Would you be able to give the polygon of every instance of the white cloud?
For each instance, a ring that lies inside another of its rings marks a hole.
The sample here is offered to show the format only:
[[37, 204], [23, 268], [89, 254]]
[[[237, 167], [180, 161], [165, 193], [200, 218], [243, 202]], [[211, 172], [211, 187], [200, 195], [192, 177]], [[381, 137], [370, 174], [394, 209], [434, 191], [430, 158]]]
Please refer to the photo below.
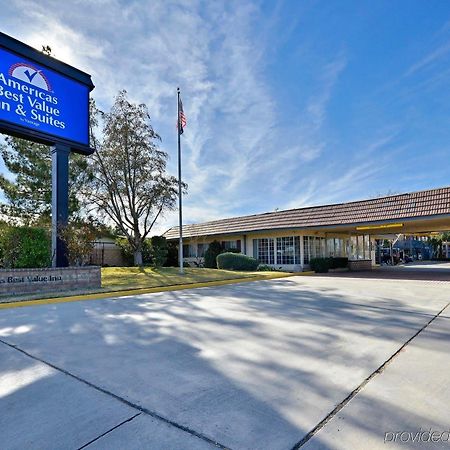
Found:
[[[46, 44], [52, 46], [55, 56], [92, 74], [96, 88], [93, 94], [102, 108], [108, 109], [118, 90], [126, 88], [134, 101], [143, 102], [149, 106], [153, 126], [163, 138], [162, 147], [171, 155], [169, 170], [176, 173], [176, 87], [181, 88], [188, 125], [182, 138], [184, 179], [189, 183], [189, 194], [184, 199], [184, 215], [186, 223], [190, 223], [241, 214], [336, 200], [353, 195], [363, 183], [380, 175], [381, 166], [364, 161], [363, 154], [367, 156], [391, 144], [391, 134], [387, 133], [362, 147], [360, 159], [349, 150], [348, 166], [328, 155], [319, 165], [319, 158], [327, 150], [331, 156], [333, 143], [325, 130], [331, 100], [348, 63], [346, 52], [334, 52], [334, 56], [325, 61], [316, 62], [315, 77], [288, 122], [282, 104], [267, 75], [269, 58], [275, 51], [277, 41], [273, 34], [277, 18], [277, 7], [272, 17], [265, 17], [257, 5], [250, 0], [235, 0], [227, 2], [202, 2], [198, 0], [97, 1], [75, 0], [62, 3], [56, 0], [31, 1], [17, 0], [6, 7], [6, 32], [36, 47]], [[157, 225], [156, 232], [160, 232], [177, 223], [177, 212], [170, 212]], [[296, 18], [279, 39], [285, 43], [300, 19]]]
[[398, 155], [405, 149], [397, 143], [398, 129], [387, 128], [383, 133], [376, 136], [370, 136], [365, 143], [361, 144], [357, 151], [348, 151], [345, 158], [338, 161], [330, 159], [325, 159], [318, 170], [310, 177], [304, 178], [296, 190], [301, 194], [293, 196], [292, 200], [285, 205], [286, 209], [356, 200], [371, 197], [366, 192], [367, 186], [371, 186], [377, 180], [382, 180], [378, 185], [378, 190], [370, 195], [390, 190], [392, 179], [382, 177], [391, 166], [399, 163]]
[[428, 67], [442, 58], [450, 54], [450, 42], [446, 42], [430, 52], [421, 59], [412, 65], [407, 71], [405, 75], [408, 76], [413, 74], [418, 71]]

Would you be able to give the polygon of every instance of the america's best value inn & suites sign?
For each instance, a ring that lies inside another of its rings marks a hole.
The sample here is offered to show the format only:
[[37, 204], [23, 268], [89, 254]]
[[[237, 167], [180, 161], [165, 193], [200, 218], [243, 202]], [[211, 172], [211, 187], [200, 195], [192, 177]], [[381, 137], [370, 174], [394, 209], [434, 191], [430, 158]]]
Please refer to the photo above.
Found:
[[4, 49], [0, 48], [0, 120], [25, 128], [79, 144], [89, 146], [88, 131], [89, 88], [50, 69], [46, 68]]

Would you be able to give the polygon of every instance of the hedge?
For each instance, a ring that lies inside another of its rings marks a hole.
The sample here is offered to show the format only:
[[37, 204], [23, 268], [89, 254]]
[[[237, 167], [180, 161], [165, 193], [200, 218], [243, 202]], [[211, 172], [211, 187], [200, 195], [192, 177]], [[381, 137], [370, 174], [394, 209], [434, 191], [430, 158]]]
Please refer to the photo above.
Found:
[[266, 271], [277, 272], [281, 271], [281, 268], [279, 269], [275, 267], [265, 264], [259, 264], [257, 270], [258, 271]]
[[330, 267], [330, 262], [329, 258], [312, 258], [310, 261], [310, 269], [317, 273], [327, 273]]
[[222, 253], [217, 256], [217, 267], [220, 269], [230, 270], [251, 271], [256, 271], [259, 262], [255, 259], [246, 255], [237, 253], [225, 252], [227, 253]]
[[176, 242], [171, 241], [167, 242], [167, 258], [165, 263], [164, 264], [165, 267], [176, 267], [179, 265], [178, 244], [177, 242]]
[[348, 258], [344, 257], [331, 257], [329, 258], [312, 258], [310, 262], [310, 268], [317, 273], [326, 273], [329, 269], [346, 268], [348, 265]]
[[0, 257], [3, 267], [8, 268], [36, 268], [49, 267], [51, 263], [51, 243], [49, 231], [43, 228], [17, 227], [7, 226], [0, 231]]
[[165, 237], [161, 236], [153, 236], [150, 240], [151, 244], [150, 249], [150, 253], [152, 265], [157, 268], [163, 266], [166, 262], [168, 255], [168, 247], [167, 242]]
[[329, 258], [330, 262], [330, 269], [345, 268], [349, 267], [348, 266], [348, 258], [346, 257], [331, 257]]

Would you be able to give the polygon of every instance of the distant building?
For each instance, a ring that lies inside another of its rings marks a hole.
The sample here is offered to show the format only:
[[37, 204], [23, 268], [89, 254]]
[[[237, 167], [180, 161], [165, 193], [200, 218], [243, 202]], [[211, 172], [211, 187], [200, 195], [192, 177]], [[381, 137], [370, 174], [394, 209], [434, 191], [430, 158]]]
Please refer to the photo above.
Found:
[[123, 255], [122, 249], [115, 243], [115, 239], [110, 237], [103, 237], [96, 240], [90, 257], [90, 264], [95, 265], [104, 266], [115, 266], [119, 267], [125, 265], [125, 261]]

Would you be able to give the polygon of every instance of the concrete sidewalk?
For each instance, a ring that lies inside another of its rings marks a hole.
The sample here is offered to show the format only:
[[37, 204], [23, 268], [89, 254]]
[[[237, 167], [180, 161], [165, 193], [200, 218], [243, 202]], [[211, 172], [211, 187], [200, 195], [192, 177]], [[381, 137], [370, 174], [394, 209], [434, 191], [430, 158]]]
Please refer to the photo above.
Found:
[[[2, 448], [46, 448], [66, 442], [68, 447], [84, 446], [102, 448], [207, 448], [217, 444], [219, 448], [248, 449], [292, 449], [325, 417], [368, 377], [435, 316], [448, 302], [450, 291], [447, 285], [394, 281], [294, 277], [285, 279], [137, 296], [133, 298], [71, 303], [5, 310], [0, 312], [0, 347], [17, 355], [0, 361], [0, 389], [14, 391], [0, 398], [0, 407], [11, 412], [0, 417], [0, 430], [9, 430]], [[84, 431], [78, 427], [77, 420], [84, 412], [91, 425]], [[320, 438], [321, 430], [308, 444], [335, 445]], [[429, 385], [439, 385], [440, 379], [429, 367]], [[55, 390], [49, 382], [61, 378], [60, 396], [54, 397]], [[49, 364], [59, 369], [49, 375], [39, 375]], [[29, 380], [16, 386], [13, 381], [22, 378]], [[50, 402], [43, 411], [40, 406], [43, 399]]]
[[375, 377], [307, 443], [301, 448], [306, 450], [399, 448], [442, 449], [450, 447], [450, 313], [448, 308], [409, 344], [386, 368], [383, 372]]
[[[52, 449], [81, 448], [96, 445], [97, 440], [120, 426], [127, 425], [134, 421], [141, 424], [154, 448], [168, 448], [181, 450], [187, 448], [210, 449], [214, 447], [195, 437], [152, 417], [141, 417], [141, 412], [65, 374], [3, 345], [0, 349], [0, 394], [2, 410], [0, 417], [0, 448], [5, 449]], [[125, 442], [120, 448], [128, 447]], [[14, 372], [8, 369], [14, 366]], [[119, 448], [113, 445], [108, 448]], [[101, 446], [108, 441], [105, 439]]]

